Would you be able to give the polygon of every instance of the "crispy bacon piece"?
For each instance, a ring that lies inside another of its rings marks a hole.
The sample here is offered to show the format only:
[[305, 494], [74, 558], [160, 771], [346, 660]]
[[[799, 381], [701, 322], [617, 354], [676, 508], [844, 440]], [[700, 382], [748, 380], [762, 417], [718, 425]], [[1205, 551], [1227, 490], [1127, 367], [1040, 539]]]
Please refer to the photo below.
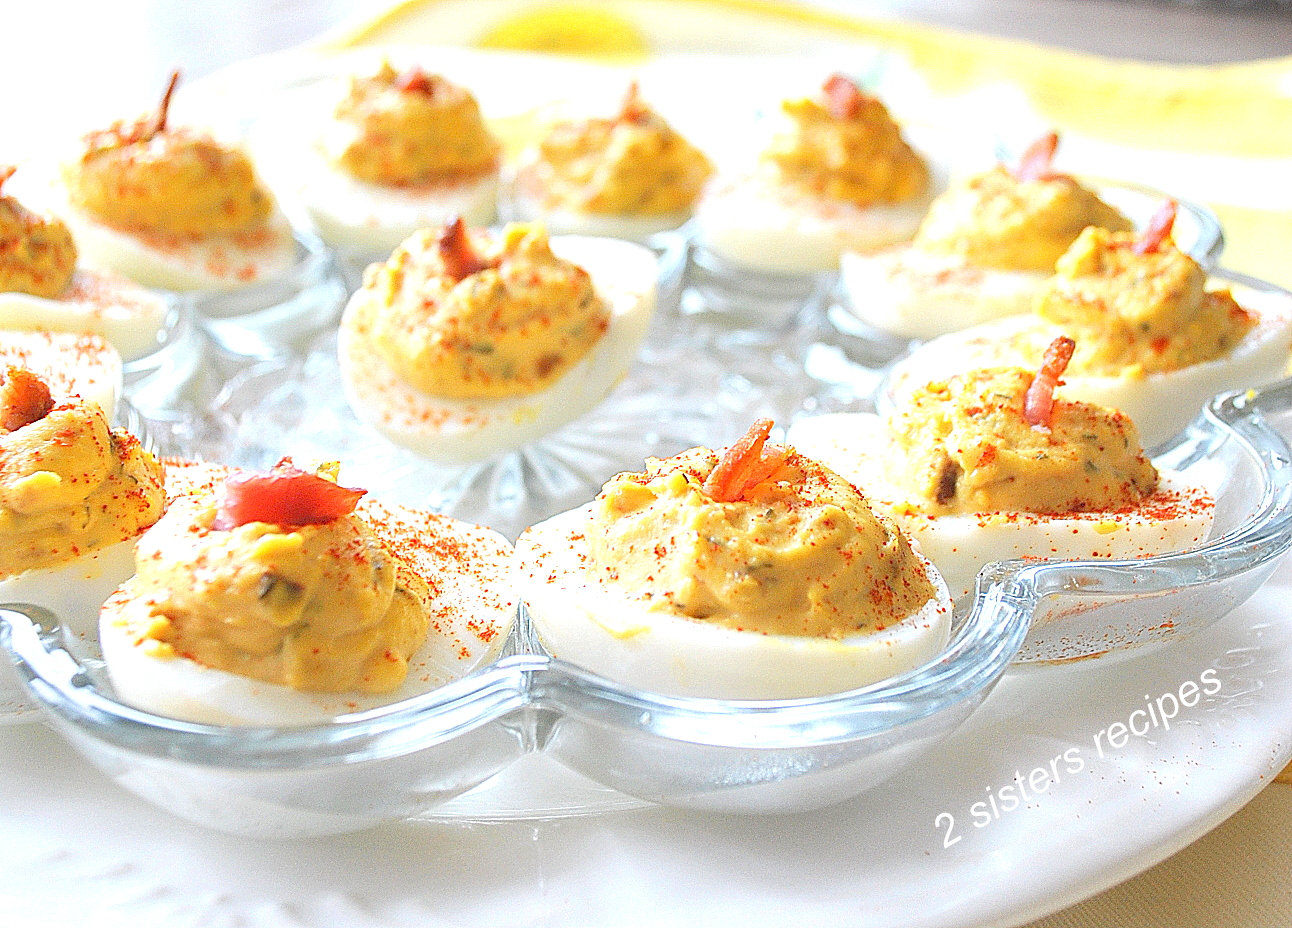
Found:
[[1027, 148], [1021, 157], [1018, 165], [1012, 172], [1015, 179], [1022, 181], [1041, 180], [1053, 175], [1052, 166], [1059, 140], [1057, 132], [1051, 131], [1037, 139]]
[[617, 118], [619, 122], [630, 123], [642, 123], [647, 121], [650, 115], [650, 110], [645, 104], [640, 94], [639, 82], [633, 79], [628, 86], [619, 114]]
[[856, 117], [861, 111], [867, 96], [859, 89], [855, 83], [842, 73], [835, 72], [825, 81], [823, 88], [829, 113], [834, 119], [847, 119]]
[[1175, 200], [1167, 200], [1158, 209], [1150, 219], [1148, 225], [1135, 242], [1133, 249], [1135, 254], [1141, 255], [1156, 251], [1170, 236], [1177, 213], [1178, 206]]
[[787, 448], [777, 445], [765, 447], [773, 422], [769, 419], [758, 419], [742, 437], [725, 451], [703, 485], [702, 491], [716, 502], [735, 502], [741, 500], [749, 490], [770, 477], [785, 460], [789, 452]]
[[1066, 336], [1058, 336], [1046, 349], [1040, 369], [1027, 389], [1024, 400], [1024, 419], [1035, 429], [1048, 431], [1051, 425], [1054, 401], [1054, 391], [1060, 383], [1060, 379], [1072, 357], [1076, 341]]
[[490, 263], [474, 251], [463, 220], [461, 216], [455, 216], [446, 224], [437, 241], [437, 249], [443, 264], [445, 275], [455, 281], [459, 281], [490, 266]]
[[215, 529], [225, 531], [253, 522], [262, 522], [287, 527], [327, 523], [353, 512], [359, 500], [368, 491], [343, 487], [327, 479], [294, 467], [289, 459], [284, 459], [268, 472], [241, 472], [232, 474], [225, 479], [214, 525]]
[[402, 92], [416, 92], [431, 97], [437, 93], [440, 87], [439, 82], [419, 65], [414, 65], [402, 73], [395, 79], [395, 88]]
[[6, 432], [12, 432], [42, 419], [52, 410], [54, 403], [48, 386], [38, 375], [28, 369], [9, 366], [0, 380], [0, 429]]
[[155, 117], [150, 119], [147, 114], [132, 122], [119, 122], [106, 129], [91, 131], [84, 136], [84, 140], [91, 149], [146, 143], [166, 131], [168, 118], [169, 108], [180, 78], [180, 70], [174, 70], [171, 74]]
[[178, 69], [172, 71], [172, 72], [160, 103], [156, 120], [147, 139], [165, 132], [168, 118], [169, 107], [180, 78], [180, 73]]
[[16, 171], [16, 166], [12, 165], [0, 166], [0, 190], [2, 190], [3, 186]]

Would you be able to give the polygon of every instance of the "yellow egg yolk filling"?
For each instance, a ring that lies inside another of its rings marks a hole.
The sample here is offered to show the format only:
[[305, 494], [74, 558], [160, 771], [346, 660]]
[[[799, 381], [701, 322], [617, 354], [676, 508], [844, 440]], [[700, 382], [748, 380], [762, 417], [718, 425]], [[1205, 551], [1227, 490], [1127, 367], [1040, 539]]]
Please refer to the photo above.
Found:
[[213, 527], [218, 506], [212, 494], [179, 496], [158, 523], [140, 539], [136, 551], [136, 573], [109, 602], [109, 608], [130, 600], [143, 605], [145, 619], [130, 619], [142, 643], [147, 638], [156, 657], [184, 656], [204, 665], [259, 680], [307, 691], [387, 693], [404, 682], [411, 657], [425, 640], [428, 627], [427, 605], [430, 595], [426, 582], [388, 551], [361, 516], [345, 515], [323, 524], [288, 527], [253, 521], [224, 532]]
[[865, 96], [851, 115], [835, 116], [824, 102], [809, 98], [782, 102], [783, 126], [760, 157], [762, 162], [772, 169], [780, 182], [813, 197], [853, 204], [860, 207], [908, 202], [923, 195], [930, 184], [930, 172], [923, 158], [910, 147], [882, 101]]
[[374, 184], [407, 187], [436, 184], [477, 177], [498, 168], [501, 147], [486, 126], [476, 99], [468, 90], [437, 75], [430, 75], [416, 68], [400, 73], [385, 61], [374, 75], [352, 79], [348, 94], [335, 108], [334, 118], [351, 131], [338, 134], [338, 143], [326, 146], [335, 165], [358, 180]]
[[888, 521], [874, 514], [857, 488], [827, 469], [790, 450], [777, 471], [733, 502], [716, 502], [702, 489], [718, 462], [718, 455], [702, 447], [668, 459], [648, 459], [646, 472], [620, 474], [607, 483], [595, 501], [586, 533], [590, 576], [651, 609], [751, 632], [840, 639], [889, 626], [917, 611], [936, 594], [922, 564], [903, 535]]
[[56, 298], [65, 292], [73, 277], [77, 259], [77, 251], [68, 227], [60, 220], [39, 215], [27, 209], [12, 197], [0, 196], [0, 292], [21, 292], [48, 299]]
[[609, 325], [609, 310], [586, 271], [553, 255], [547, 235], [540, 226], [510, 224], [498, 239], [473, 234], [467, 247], [476, 269], [464, 274], [446, 265], [441, 246], [445, 235], [422, 229], [398, 247], [386, 263], [369, 267], [364, 286], [370, 297], [360, 309], [359, 327], [366, 330], [378, 352], [404, 381], [430, 396], [476, 399], [527, 395], [551, 385], [590, 350]]
[[714, 168], [705, 155], [670, 126], [658, 113], [631, 95], [622, 112], [615, 117], [565, 121], [554, 124], [539, 143], [533, 168], [542, 198], [548, 206], [579, 212], [607, 215], [662, 216], [689, 211]]
[[64, 177], [70, 201], [107, 225], [132, 233], [160, 233], [190, 236], [258, 231], [272, 212], [272, 198], [257, 177], [250, 159], [242, 152], [220, 142], [207, 134], [183, 127], [150, 132], [142, 122], [129, 127], [122, 124], [85, 136], [83, 154], [64, 168]]
[[885, 462], [889, 481], [911, 493], [919, 510], [931, 514], [1002, 512], [1059, 513], [1121, 509], [1136, 504], [1157, 489], [1158, 473], [1142, 451], [1135, 426], [1125, 414], [1089, 403], [1055, 399], [1049, 429], [1035, 428], [1025, 418], [1025, 396], [1034, 376], [1026, 370], [1010, 368], [974, 371], [916, 389], [888, 418], [888, 431], [894, 452]]
[[1037, 316], [1062, 328], [1079, 345], [1068, 371], [1073, 374], [1145, 374], [1177, 370], [1220, 357], [1231, 351], [1256, 324], [1256, 318], [1237, 304], [1228, 290], [1206, 291], [1206, 271], [1168, 239], [1152, 250], [1138, 251], [1135, 236], [1092, 227], [1085, 230], [1056, 264], [1056, 272], [1037, 294], [1034, 305]]
[[913, 241], [914, 247], [935, 253], [961, 256], [969, 265], [1004, 270], [1052, 273], [1056, 263], [1088, 225], [1118, 231], [1131, 231], [1132, 225], [1128, 219], [1070, 176], [1052, 174], [1035, 179], [1019, 180], [1002, 165], [972, 176], [934, 200]]

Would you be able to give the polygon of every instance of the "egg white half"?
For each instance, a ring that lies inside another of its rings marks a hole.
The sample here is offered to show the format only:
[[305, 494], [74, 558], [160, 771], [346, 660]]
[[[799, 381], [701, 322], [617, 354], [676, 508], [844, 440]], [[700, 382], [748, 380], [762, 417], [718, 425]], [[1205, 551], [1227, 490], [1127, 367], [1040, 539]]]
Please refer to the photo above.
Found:
[[355, 414], [393, 442], [440, 463], [464, 463], [482, 460], [544, 436], [597, 406], [626, 375], [648, 330], [655, 304], [656, 258], [646, 247], [619, 240], [578, 237], [553, 237], [553, 252], [590, 272], [595, 289], [610, 305], [610, 320], [606, 331], [587, 354], [554, 383], [536, 393], [516, 397], [464, 400], [427, 395], [404, 382], [371, 345], [357, 320], [367, 293], [361, 290], [353, 297], [343, 317], [338, 338], [339, 364], [346, 396]]
[[496, 220], [499, 176], [497, 171], [457, 182], [411, 188], [389, 187], [361, 181], [338, 170], [312, 149], [294, 167], [295, 186], [293, 190], [321, 239], [352, 256], [376, 258], [385, 256], [418, 229], [443, 226], [451, 217], [460, 216], [471, 227], [487, 226]]
[[[113, 590], [133, 573], [134, 565], [133, 555], [134, 539], [127, 539], [92, 552], [80, 555], [54, 567], [35, 569], [0, 579], [0, 604], [29, 604], [43, 607], [52, 611], [64, 629], [74, 635], [93, 635], [100, 607]], [[4, 672], [0, 672], [0, 724], [26, 718], [36, 708], [16, 678], [8, 687]]]
[[1188, 484], [1173, 472], [1162, 472], [1159, 489], [1136, 511], [1071, 513], [1059, 516], [1024, 513], [985, 513], [932, 516], [911, 512], [903, 504], [910, 496], [885, 477], [885, 461], [897, 452], [890, 451], [882, 417], [865, 413], [824, 415], [797, 420], [787, 432], [787, 443], [853, 482], [874, 505], [894, 519], [943, 576], [954, 599], [972, 591], [976, 575], [985, 564], [1006, 559], [1072, 560], [1098, 558], [1130, 559], [1189, 549], [1204, 542], [1210, 529], [1216, 506], [1206, 488]]
[[232, 290], [281, 277], [289, 271], [297, 260], [297, 246], [292, 229], [284, 214], [276, 208], [262, 228], [254, 232], [191, 236], [145, 233], [132, 234], [107, 226], [84, 212], [68, 206], [64, 217], [72, 231], [84, 264], [104, 268], [127, 277], [145, 287], [180, 292]]
[[134, 572], [134, 537], [74, 557], [56, 566], [29, 570], [0, 580], [0, 602], [35, 604], [49, 609], [73, 630], [91, 630], [100, 607], [112, 592]]
[[[1257, 315], [1257, 325], [1225, 356], [1174, 371], [1146, 374], [1134, 371], [1115, 376], [1064, 373], [1057, 395], [1117, 409], [1127, 414], [1138, 428], [1143, 446], [1151, 449], [1179, 433], [1216, 393], [1266, 384], [1284, 377], [1292, 342], [1292, 300], [1278, 293], [1235, 290], [1235, 297], [1244, 308]], [[1006, 366], [1030, 366], [1037, 363], [1024, 357], [1017, 345], [1029, 333], [1039, 333], [1042, 346], [1063, 331], [1029, 314], [1004, 318], [945, 335], [922, 344], [894, 365], [877, 401], [881, 412], [888, 411], [897, 400], [926, 383], [947, 379], [954, 374], [978, 368]]]
[[160, 295], [145, 289], [117, 275], [81, 268], [76, 271], [66, 292], [53, 300], [16, 291], [0, 293], [0, 329], [33, 331], [38, 330], [98, 334], [108, 340], [126, 361], [135, 360], [157, 349], [159, 335], [169, 312], [167, 301]]
[[624, 685], [656, 694], [737, 699], [775, 699], [819, 696], [853, 689], [909, 671], [936, 657], [947, 645], [950, 629], [950, 603], [942, 579], [926, 564], [937, 595], [917, 611], [882, 630], [837, 640], [732, 630], [699, 620], [653, 611], [595, 581], [588, 573], [586, 538], [590, 505], [561, 514], [526, 530], [517, 541], [519, 588], [534, 627], [545, 647], [556, 657]]
[[924, 339], [967, 328], [992, 319], [1030, 312], [1035, 292], [1048, 276], [1039, 272], [997, 270], [969, 265], [961, 256], [934, 254], [912, 246], [899, 246], [874, 253], [845, 252], [841, 258], [841, 278], [847, 306], [856, 317], [876, 329], [901, 337]]
[[122, 389], [122, 363], [120, 353], [100, 335], [63, 332], [2, 330], [0, 334], [0, 369], [10, 365], [30, 369], [44, 380], [56, 402], [75, 395], [99, 405], [111, 419]]
[[949, 168], [924, 154], [930, 170], [929, 184], [923, 194], [899, 204], [879, 204], [867, 207], [806, 195], [775, 183], [766, 173], [751, 169], [728, 169], [710, 181], [695, 208], [696, 241], [719, 258], [747, 270], [772, 274], [797, 276], [838, 270], [843, 252], [869, 253], [913, 238], [933, 199], [947, 186]]
[[848, 203], [822, 200], [776, 187], [751, 174], [732, 179], [721, 179], [707, 190], [696, 208], [696, 229], [699, 242], [724, 261], [759, 272], [788, 275], [800, 275], [837, 270], [843, 251], [869, 252], [913, 237], [933, 196], [927, 195], [904, 203], [860, 208]]
[[113, 596], [104, 607], [99, 622], [100, 643], [112, 685], [121, 701], [162, 716], [212, 724], [238, 726], [282, 726], [315, 724], [423, 694], [491, 662], [501, 652], [516, 614], [511, 545], [491, 530], [430, 513], [364, 501], [359, 510], [369, 515], [379, 536], [410, 558], [412, 569], [427, 579], [432, 589], [428, 640], [411, 658], [407, 680], [394, 692], [379, 695], [311, 693], [247, 678], [176, 656], [161, 656], [140, 630], [151, 621], [140, 602]]

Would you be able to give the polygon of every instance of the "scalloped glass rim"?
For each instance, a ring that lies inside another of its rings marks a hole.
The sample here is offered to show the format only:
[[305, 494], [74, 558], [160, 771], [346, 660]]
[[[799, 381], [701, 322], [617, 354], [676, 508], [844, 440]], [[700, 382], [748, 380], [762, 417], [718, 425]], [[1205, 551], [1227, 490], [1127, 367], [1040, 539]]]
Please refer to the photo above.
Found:
[[[1215, 465], [1227, 474], [1234, 463], [1215, 457], [1220, 450], [1247, 460], [1246, 515], [1201, 549], [1135, 561], [1053, 563], [1002, 562], [983, 569], [971, 608], [960, 614], [947, 652], [913, 672], [857, 690], [817, 699], [749, 701], [664, 697], [630, 690], [547, 656], [532, 642], [523, 613], [506, 656], [486, 669], [419, 697], [319, 726], [272, 729], [234, 729], [178, 722], [123, 706], [94, 686], [95, 671], [72, 657], [55, 617], [39, 609], [0, 609], [0, 642], [32, 697], [46, 708], [70, 741], [106, 769], [154, 764], [198, 780], [200, 790], [250, 789], [234, 773], [347, 776], [364, 764], [398, 765], [406, 781], [381, 776], [390, 796], [370, 796], [368, 814], [307, 826], [325, 831], [349, 830], [425, 810], [482, 782], [526, 752], [540, 750], [601, 784], [647, 800], [743, 812], [786, 811], [838, 802], [886, 778], [954, 730], [978, 705], [1009, 665], [1091, 657], [1107, 648], [1070, 654], [1072, 637], [1110, 604], [1134, 615], [1142, 602], [1156, 615], [1165, 598], [1180, 597], [1196, 612], [1171, 625], [1165, 641], [1209, 626], [1254, 592], [1292, 542], [1292, 451], [1264, 417], [1292, 411], [1292, 379], [1265, 388], [1220, 395], [1164, 453], [1176, 466]], [[452, 780], [456, 746], [488, 742], [487, 758], [436, 799], [407, 795], [430, 769]], [[1048, 608], [1055, 599], [1075, 598], [1093, 608], [1065, 612]], [[318, 812], [288, 809], [290, 834], [302, 829], [290, 816]], [[296, 797], [291, 802], [328, 803], [327, 799]], [[1132, 655], [1137, 641], [1127, 640], [1120, 649]], [[179, 812], [205, 822], [203, 812]]]
[[632, 690], [541, 653], [510, 654], [483, 669], [421, 696], [321, 725], [284, 728], [235, 728], [178, 721], [124, 705], [97, 689], [86, 669], [65, 649], [57, 617], [40, 607], [12, 603], [0, 608], [0, 646], [8, 652], [35, 699], [66, 721], [94, 730], [118, 744], [153, 756], [178, 757], [193, 763], [235, 768], [290, 768], [345, 762], [361, 747], [365, 759], [407, 749], [414, 726], [418, 743], [435, 743], [531, 704], [595, 717], [629, 727], [642, 724], [643, 714], [664, 716], [648, 724], [664, 736], [691, 743], [740, 748], [795, 747], [836, 742], [889, 730], [894, 725], [924, 718], [987, 687], [1002, 673], [1026, 634], [1028, 615], [1014, 603], [987, 597], [983, 607], [957, 623], [947, 649], [935, 660], [914, 671], [855, 690], [826, 697], [770, 701], [661, 696]]
[[[1292, 377], [1264, 387], [1224, 393], [1213, 399], [1186, 430], [1156, 450], [1155, 462], [1183, 471], [1213, 456], [1221, 444], [1230, 439], [1255, 465], [1259, 484], [1254, 505], [1239, 525], [1224, 526], [1220, 498], [1216, 516], [1223, 533], [1196, 549], [1137, 560], [1036, 563], [1013, 561], [989, 565], [979, 573], [976, 600], [991, 590], [1032, 603], [1033, 622], [1015, 664], [1046, 663], [1099, 656], [1132, 654], [1135, 646], [1153, 642], [1162, 643], [1203, 629], [1245, 600], [1267, 578], [1292, 543], [1292, 454], [1285, 439], [1268, 424], [1265, 417], [1292, 411]], [[1089, 613], [1072, 614], [1053, 602], [1076, 597], [1099, 605], [1103, 600], [1133, 612], [1136, 604], [1149, 604], [1149, 614], [1164, 618], [1163, 626], [1148, 626], [1154, 634], [1111, 641], [1108, 650], [1083, 644], [1079, 636]], [[1210, 607], [1201, 612], [1174, 608], [1173, 597], [1195, 608], [1204, 603]]]

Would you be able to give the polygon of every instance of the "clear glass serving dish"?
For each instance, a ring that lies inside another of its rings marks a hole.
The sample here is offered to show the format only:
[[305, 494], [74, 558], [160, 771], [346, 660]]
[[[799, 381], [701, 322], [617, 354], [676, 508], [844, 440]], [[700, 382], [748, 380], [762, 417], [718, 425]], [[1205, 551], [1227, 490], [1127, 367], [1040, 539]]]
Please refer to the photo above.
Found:
[[[1173, 642], [1213, 623], [1257, 590], [1292, 542], [1292, 454], [1269, 420], [1292, 412], [1292, 381], [1269, 387], [1219, 396], [1157, 459], [1211, 488], [1218, 499], [1214, 540], [1194, 551], [1128, 562], [1004, 563], [984, 568], [973, 602], [958, 612], [949, 648], [928, 664], [888, 681], [824, 698], [764, 702], [662, 697], [621, 687], [543, 653], [522, 612], [502, 659], [479, 672], [403, 702], [311, 727], [250, 729], [199, 725], [161, 718], [117, 703], [99, 660], [91, 616], [57, 616], [33, 607], [0, 608], [0, 645], [29, 698], [76, 748], [122, 786], [186, 819], [235, 833], [282, 836], [350, 831], [391, 819], [428, 814], [532, 754], [541, 754], [607, 789], [607, 796], [730, 812], [782, 812], [830, 805], [883, 781], [924, 756], [968, 717], [1010, 665], [1134, 655], [1138, 647]], [[475, 804], [471, 817], [488, 817], [488, 802]]]
[[[786, 812], [829, 805], [868, 789], [922, 759], [972, 713], [1010, 666], [1136, 652], [1133, 646], [1172, 639], [1213, 622], [1259, 587], [1292, 537], [1287, 447], [1262, 416], [1292, 407], [1287, 387], [1221, 399], [1165, 453], [1173, 465], [1208, 481], [1220, 501], [1217, 540], [1199, 552], [1132, 563], [998, 566], [984, 572], [977, 595], [956, 617], [951, 642], [937, 659], [900, 677], [828, 698], [767, 702], [666, 698], [599, 679], [544, 652], [522, 609], [501, 659], [467, 677], [394, 704], [306, 727], [234, 728], [176, 722], [119, 703], [103, 667], [93, 614], [0, 603], [0, 722], [44, 719], [113, 781], [181, 817], [229, 833], [282, 837], [345, 832], [408, 817], [468, 820], [594, 813], [648, 803], [746, 813]], [[904, 348], [858, 329], [832, 296], [833, 275], [803, 280], [757, 280], [696, 253], [686, 231], [658, 238], [660, 307], [636, 365], [619, 388], [596, 409], [539, 442], [475, 465], [442, 467], [403, 452], [357, 423], [339, 388], [333, 325], [353, 279], [324, 248], [304, 240], [300, 272], [283, 295], [267, 290], [231, 300], [196, 300], [180, 389], [130, 389], [121, 419], [163, 453], [247, 466], [269, 465], [285, 454], [341, 461], [344, 482], [365, 487], [382, 501], [438, 509], [514, 536], [526, 526], [588, 499], [611, 474], [697, 444], [726, 445], [762, 415], [786, 424], [797, 415], [867, 409], [891, 356]], [[507, 789], [536, 770], [555, 774], [546, 806], [528, 805]]]

